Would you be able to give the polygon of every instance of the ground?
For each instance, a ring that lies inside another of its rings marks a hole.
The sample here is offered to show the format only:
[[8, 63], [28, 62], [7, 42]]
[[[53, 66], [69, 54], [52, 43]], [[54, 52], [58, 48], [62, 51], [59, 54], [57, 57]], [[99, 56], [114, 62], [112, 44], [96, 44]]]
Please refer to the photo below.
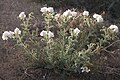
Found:
[[[24, 60], [24, 58], [22, 54], [22, 51], [19, 49], [13, 49], [13, 45], [12, 43], [14, 42], [4, 41], [2, 40], [1, 37], [0, 38], [0, 80], [23, 80], [24, 75], [22, 71], [22, 69], [24, 69], [25, 64], [26, 64]], [[0, 0], [0, 35], [1, 36], [4, 30], [12, 30], [16, 27], [20, 27], [19, 20], [18, 21], [17, 17], [19, 14], [19, 13], [23, 11], [28, 13], [30, 12], [34, 12], [35, 15], [39, 18], [40, 18], [40, 11], [41, 5], [33, 3], [28, 2], [23, 0]]]
[[[26, 68], [27, 65], [25, 59], [23, 55], [23, 51], [19, 48], [17, 48], [13, 47], [14, 43], [15, 42], [8, 40], [10, 41], [3, 41], [1, 37], [0, 38], [0, 80], [80, 80], [81, 78], [80, 76], [75, 74], [71, 76], [64, 76], [64, 74], [56, 74], [50, 70], [42, 69], [39, 68], [39, 69]], [[39, 3], [32, 2], [28, 0], [0, 0], [0, 37], [4, 31], [7, 30], [13, 30], [15, 27], [19, 27], [20, 29], [20, 23], [16, 16], [20, 15], [18, 14], [23, 11], [27, 13], [34, 12], [34, 14], [37, 20], [37, 22], [40, 22], [41, 15], [40, 10], [40, 8], [43, 6]], [[116, 70], [115, 68], [117, 68], [117, 71], [113, 71], [116, 73], [113, 73], [114, 74], [118, 76], [114, 76], [112, 74], [110, 71], [109, 73], [111, 74], [106, 75], [107, 74], [102, 75], [103, 78], [98, 78], [101, 76], [97, 76], [98, 77], [97, 80], [119, 80], [120, 72], [119, 73], [120, 66], [120, 62], [119, 60], [120, 56], [119, 51], [120, 53], [120, 46], [118, 46], [113, 55], [111, 56], [115, 58], [113, 59], [109, 54], [108, 60], [110, 67], [111, 67]], [[94, 74], [94, 78], [93, 75], [86, 74], [84, 75], [82, 75], [84, 79], [82, 80], [96, 80], [96, 76]], [[119, 41], [115, 44], [120, 44], [120, 41]], [[91, 76], [86, 78], [86, 75]], [[111, 75], [112, 75], [112, 77], [110, 77]], [[92, 78], [90, 77], [92, 76]], [[110, 69], [111, 71], [111, 68]]]

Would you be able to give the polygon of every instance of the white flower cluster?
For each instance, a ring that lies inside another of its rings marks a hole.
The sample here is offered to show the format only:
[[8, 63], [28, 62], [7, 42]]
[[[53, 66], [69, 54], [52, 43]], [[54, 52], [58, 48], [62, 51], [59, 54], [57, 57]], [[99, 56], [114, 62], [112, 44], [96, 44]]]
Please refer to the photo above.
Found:
[[88, 11], [84, 11], [82, 14], [85, 16], [89, 16], [89, 12]]
[[82, 68], [81, 66], [82, 72], [88, 72], [86, 73], [90, 72], [90, 68], [89, 70], [88, 67], [84, 66], [86, 67], [82, 66]]
[[4, 40], [8, 40], [8, 38], [14, 38], [14, 35], [20, 35], [21, 34], [21, 30], [20, 32], [19, 28], [15, 28], [14, 31], [15, 32], [9, 31], [4, 31], [4, 33], [2, 35], [2, 39]]
[[48, 12], [52, 12], [50, 13], [54, 12], [54, 11], [53, 7], [50, 7], [46, 8], [48, 7], [43, 7], [43, 9], [42, 7], [40, 11], [44, 13]]
[[71, 27], [70, 32], [72, 36], [75, 36], [79, 36], [77, 35], [81, 32], [80, 31], [78, 28], [72, 29]]
[[23, 20], [27, 17], [26, 16], [25, 12], [21, 12], [18, 17], [19, 18], [22, 20]]
[[12, 38], [14, 34], [14, 32], [8, 31], [4, 31], [3, 36], [2, 34], [2, 39], [5, 40], [9, 39], [7, 38]]
[[16, 27], [14, 30], [14, 34], [16, 35], [20, 35], [21, 33], [20, 29]]
[[112, 31], [117, 33], [118, 31], [119, 33], [119, 28], [115, 25], [110, 25], [109, 29], [113, 30]]
[[[95, 13], [93, 16], [93, 19], [94, 17], [97, 21], [98, 22], [103, 22], [104, 21], [102, 16], [98, 14]], [[89, 12], [87, 11], [85, 11], [81, 14], [84, 16], [89, 16]]]
[[102, 16], [98, 14], [95, 13], [93, 16], [93, 19], [94, 17], [97, 21], [98, 22], [103, 22], [104, 21]]
[[49, 38], [54, 37], [54, 33], [50, 32], [52, 31], [47, 31], [43, 30], [40, 34], [40, 36], [48, 37]]
[[76, 37], [80, 32], [81, 31], [77, 28], [75, 28], [73, 32], [73, 33]]
[[66, 17], [69, 17], [67, 16], [72, 17], [73, 17], [77, 16], [77, 12], [73, 11], [72, 11], [68, 9], [68, 10], [65, 11], [62, 15]]

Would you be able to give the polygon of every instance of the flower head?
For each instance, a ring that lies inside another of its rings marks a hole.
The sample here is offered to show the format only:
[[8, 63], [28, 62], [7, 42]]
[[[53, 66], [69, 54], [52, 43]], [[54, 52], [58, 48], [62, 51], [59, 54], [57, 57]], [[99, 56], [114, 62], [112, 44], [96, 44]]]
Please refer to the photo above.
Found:
[[53, 13], [51, 12], [55, 12], [54, 11], [53, 7], [49, 7], [48, 6], [47, 11]]
[[103, 22], [104, 21], [102, 16], [98, 14], [95, 13], [93, 16], [93, 19], [94, 17], [97, 21], [98, 22]]
[[14, 38], [14, 32], [10, 31], [9, 32], [9, 38]]
[[18, 17], [22, 20], [26, 18], [25, 12], [21, 12]]
[[101, 15], [100, 16], [96, 18], [97, 22], [103, 22], [103, 19]]
[[54, 33], [50, 32], [52, 31], [47, 31], [49, 32], [43, 30], [40, 34], [40, 36], [47, 37], [49, 38], [54, 37]]
[[81, 66], [83, 67], [81, 67], [83, 73], [84, 72], [88, 72], [86, 73], [90, 72], [90, 68], [89, 70], [88, 67]]
[[54, 11], [53, 7], [50, 7], [46, 8], [48, 7], [43, 7], [43, 9], [42, 7], [40, 11], [44, 13], [48, 12], [52, 12], [50, 13], [54, 12]]
[[73, 11], [71, 13], [72, 16], [77, 16], [77, 12]]
[[2, 33], [2, 38], [3, 40], [7, 40], [9, 36], [9, 32], [8, 31], [4, 31], [3, 35]]
[[84, 11], [83, 14], [85, 16], [89, 16], [89, 12], [88, 11]]
[[70, 19], [72, 17], [73, 17], [77, 16], [77, 12], [73, 11], [72, 11], [68, 9], [69, 10], [67, 10], [62, 14], [64, 17], [68, 17]]
[[40, 34], [40, 36], [47, 36], [47, 31], [45, 31], [43, 30]]
[[94, 19], [95, 17], [95, 19], [101, 15], [95, 13], [93, 16]]
[[112, 31], [117, 33], [118, 31], [119, 33], [119, 30], [117, 26], [115, 25], [110, 25], [109, 29], [113, 30]]
[[76, 27], [73, 31], [73, 33], [76, 37], [80, 32], [81, 31], [77, 28]]
[[13, 38], [14, 36], [14, 32], [10, 31], [4, 31], [3, 36], [2, 34], [2, 39], [5, 40], [7, 40], [9, 38]]
[[16, 35], [20, 35], [21, 34], [21, 30], [20, 32], [19, 28], [16, 27], [14, 30], [14, 34]]
[[71, 16], [71, 10], [67, 9], [69, 10], [66, 10], [63, 14], [63, 16], [68, 17], [66, 16]]
[[53, 34], [50, 30], [48, 33], [48, 36], [49, 38], [54, 37], [54, 32]]
[[43, 9], [42, 7], [40, 11], [44, 13], [47, 12], [47, 7], [43, 7]]

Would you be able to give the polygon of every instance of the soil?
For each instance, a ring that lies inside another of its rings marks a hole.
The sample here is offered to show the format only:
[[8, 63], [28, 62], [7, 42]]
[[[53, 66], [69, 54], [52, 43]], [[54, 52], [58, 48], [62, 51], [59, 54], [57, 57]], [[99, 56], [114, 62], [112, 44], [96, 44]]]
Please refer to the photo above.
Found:
[[[0, 80], [24, 80], [24, 70], [25, 64], [26, 66], [25, 60], [22, 53], [23, 53], [21, 49], [13, 47], [14, 46], [14, 42], [9, 40], [10, 41], [4, 41], [0, 38]], [[19, 13], [23, 11], [27, 13], [34, 12], [34, 15], [38, 18], [40, 19], [40, 10], [41, 6], [40, 4], [32, 3], [28, 1], [22, 0], [0, 0], [0, 36], [1, 36], [5, 29], [6, 30], [13, 30], [14, 28], [19, 27], [20, 29], [20, 24], [18, 18], [17, 20], [17, 16], [19, 15]], [[30, 80], [29, 78], [28, 80]]]
[[[103, 72], [98, 74], [93, 74], [92, 72], [87, 74], [80, 74], [72, 73], [72, 75], [68, 75], [63, 72], [60, 74], [53, 72], [53, 70], [49, 70], [41, 68], [32, 68], [27, 67], [26, 59], [24, 58], [23, 51], [19, 48], [14, 47], [14, 42], [10, 40], [8, 41], [3, 41], [1, 37], [0, 38], [0, 80], [82, 80], [80, 79], [85, 80], [119, 80], [120, 76], [120, 60], [119, 62], [120, 54], [120, 46], [117, 44], [120, 44], [120, 41], [116, 42], [115, 44], [119, 46], [112, 51], [114, 51], [112, 55], [111, 54], [110, 56], [108, 52], [104, 52], [104, 53], [107, 57], [106, 63], [108, 63], [106, 69], [103, 65]], [[40, 23], [41, 16], [40, 9], [43, 6], [39, 3], [32, 2], [28, 0], [0, 0], [0, 37], [4, 31], [7, 30], [12, 30], [16, 27], [19, 27], [20, 29], [20, 23], [16, 16], [20, 15], [18, 14], [23, 11], [27, 13], [34, 12], [34, 16], [36, 17], [38, 23]], [[113, 44], [112, 47], [114, 47]]]

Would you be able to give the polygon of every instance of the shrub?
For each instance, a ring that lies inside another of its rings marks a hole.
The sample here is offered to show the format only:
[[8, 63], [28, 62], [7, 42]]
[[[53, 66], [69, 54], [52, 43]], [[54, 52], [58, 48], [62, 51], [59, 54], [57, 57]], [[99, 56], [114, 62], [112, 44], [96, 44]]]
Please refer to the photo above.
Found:
[[104, 21], [102, 16], [98, 14], [94, 14], [93, 17], [89, 16], [89, 12], [87, 11], [83, 11], [85, 12], [81, 13], [67, 9], [64, 13], [56, 13], [52, 7], [42, 7], [41, 10], [43, 18], [44, 30], [39, 33], [38, 32], [38, 28], [34, 29], [36, 30], [32, 30], [31, 31], [32, 21], [34, 18], [33, 13], [28, 14], [26, 17], [26, 14], [23, 12], [22, 11], [18, 17], [21, 21], [22, 22], [21, 25], [22, 26], [21, 30], [18, 28], [15, 29], [14, 32], [10, 31], [6, 31], [3, 33], [2, 38], [3, 40], [7, 40], [8, 38], [12, 38], [12, 39], [17, 41], [17, 45], [21, 46], [25, 51], [26, 55], [28, 56], [31, 61], [39, 63], [42, 66], [46, 68], [53, 69], [59, 69], [71, 71], [80, 72], [89, 72], [92, 65], [91, 57], [96, 55], [96, 54], [100, 53], [100, 50], [104, 48], [106, 46], [110, 44], [114, 41], [118, 39], [117, 35], [116, 35], [118, 31], [118, 27], [116, 25], [112, 25], [109, 27], [105, 27], [104, 25]]

